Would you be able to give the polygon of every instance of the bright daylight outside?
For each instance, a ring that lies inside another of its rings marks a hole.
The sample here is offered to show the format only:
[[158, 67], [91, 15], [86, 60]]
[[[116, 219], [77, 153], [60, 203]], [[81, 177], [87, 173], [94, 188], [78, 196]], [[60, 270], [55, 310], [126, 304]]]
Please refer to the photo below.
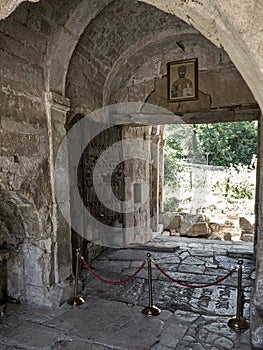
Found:
[[234, 240], [254, 241], [255, 201], [257, 149], [257, 133], [258, 127], [257, 122], [233, 122], [231, 123], [224, 123], [189, 125], [183, 124], [166, 126], [166, 141], [164, 161], [164, 205], [161, 221], [164, 225], [166, 235], [196, 237], [210, 239], [236, 241]]

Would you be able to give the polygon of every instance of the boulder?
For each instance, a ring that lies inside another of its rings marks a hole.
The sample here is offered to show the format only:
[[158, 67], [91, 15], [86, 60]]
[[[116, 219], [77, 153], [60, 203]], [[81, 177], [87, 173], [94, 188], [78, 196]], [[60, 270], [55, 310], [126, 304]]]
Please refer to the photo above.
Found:
[[232, 236], [230, 232], [224, 232], [224, 240], [227, 241], [231, 241], [232, 240]]
[[186, 236], [193, 237], [206, 236], [211, 233], [211, 231], [207, 223], [205, 222], [197, 222], [191, 226], [185, 233]]
[[245, 242], [254, 242], [254, 234], [247, 233], [243, 234], [242, 232], [241, 236], [241, 240]]
[[206, 221], [208, 221], [208, 220], [205, 215], [198, 215], [188, 214], [183, 217], [181, 221], [181, 226], [179, 230], [177, 231], [181, 233], [181, 235], [198, 236], [202, 236], [206, 235], [211, 232]]
[[162, 233], [163, 236], [170, 236], [170, 232], [166, 230], [165, 229]]
[[217, 233], [213, 233], [212, 235], [207, 238], [210, 240], [222, 240], [222, 236], [221, 238], [220, 234]]
[[171, 229], [170, 231], [170, 235], [173, 236], [178, 236], [179, 238], [180, 235], [181, 234], [174, 229]]
[[223, 232], [226, 233], [237, 234], [239, 230], [239, 228], [237, 224], [236, 226], [236, 222], [230, 220], [226, 220], [223, 226]]
[[222, 234], [223, 232], [223, 228], [224, 226], [222, 224], [214, 222], [210, 222], [209, 225], [211, 232], [212, 233]]
[[169, 230], [177, 229], [180, 227], [181, 223], [181, 215], [177, 213], [172, 213], [172, 212], [170, 213], [166, 213], [160, 214], [159, 219], [159, 223], [162, 224], [163, 224], [164, 229]]
[[253, 225], [249, 220], [244, 217], [240, 217], [239, 220], [239, 224], [241, 231], [244, 231], [253, 233], [254, 229]]

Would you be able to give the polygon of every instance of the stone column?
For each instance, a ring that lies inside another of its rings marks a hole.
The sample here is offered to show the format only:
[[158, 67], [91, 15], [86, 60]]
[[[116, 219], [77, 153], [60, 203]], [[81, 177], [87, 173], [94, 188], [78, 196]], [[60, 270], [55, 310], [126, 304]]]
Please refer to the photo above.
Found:
[[258, 157], [257, 180], [257, 187], [255, 209], [256, 209], [255, 238], [256, 267], [256, 274], [255, 287], [253, 295], [251, 305], [251, 329], [252, 343], [255, 349], [263, 349], [263, 336], [262, 338], [263, 330], [263, 156], [262, 158], [263, 150], [263, 133], [262, 122], [263, 118], [262, 114], [259, 122], [258, 143]]
[[[68, 286], [65, 280], [72, 272], [71, 236], [70, 223], [65, 220], [60, 211], [59, 206], [64, 204], [57, 202], [55, 192], [55, 185], [60, 185], [59, 191], [63, 192], [63, 201], [69, 201], [69, 184], [64, 180], [59, 184], [55, 184], [54, 174], [56, 157], [58, 149], [66, 133], [65, 127], [67, 114], [70, 108], [70, 103], [68, 99], [53, 92], [50, 92], [45, 94], [45, 101], [49, 140], [49, 152], [50, 178], [52, 193], [52, 214], [53, 234], [52, 238], [53, 268], [53, 285], [56, 290], [55, 296], [56, 300], [51, 300], [50, 304], [62, 303], [69, 297], [72, 292], [72, 286]], [[66, 288], [68, 290], [68, 294], [64, 292]], [[63, 168], [63, 163], [59, 165]]]

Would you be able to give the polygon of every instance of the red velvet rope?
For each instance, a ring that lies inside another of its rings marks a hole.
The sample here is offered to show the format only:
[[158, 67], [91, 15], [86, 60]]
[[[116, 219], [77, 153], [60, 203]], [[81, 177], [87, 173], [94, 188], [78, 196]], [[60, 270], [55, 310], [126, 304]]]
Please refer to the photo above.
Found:
[[202, 288], [212, 286], [217, 284], [221, 282], [227, 278], [231, 275], [237, 270], [235, 269], [233, 269], [230, 271], [223, 277], [213, 282], [201, 285], [193, 285], [181, 282], [177, 280], [176, 280], [170, 276], [163, 270], [160, 268], [158, 264], [154, 262], [154, 264], [158, 270], [170, 280], [182, 286], [190, 288]]
[[82, 256], [80, 256], [81, 259], [88, 270], [92, 275], [103, 282], [108, 284], [119, 285], [127, 282], [131, 280], [142, 270], [145, 265], [145, 262], [142, 263], [142, 264], [131, 276], [119, 281], [111, 281], [107, 280], [100, 276], [95, 273]]

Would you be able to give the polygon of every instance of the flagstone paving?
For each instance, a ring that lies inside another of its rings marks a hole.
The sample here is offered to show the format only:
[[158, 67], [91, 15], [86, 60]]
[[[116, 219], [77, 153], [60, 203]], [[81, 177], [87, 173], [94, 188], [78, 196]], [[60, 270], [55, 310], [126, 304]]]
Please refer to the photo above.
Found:
[[[152, 268], [153, 280], [153, 302], [162, 310], [160, 316], [152, 317], [143, 315], [142, 311], [148, 304], [148, 290], [147, 267], [146, 265], [132, 281], [119, 285], [107, 284], [97, 279], [83, 266], [80, 275], [84, 287], [81, 294], [87, 300], [83, 306], [73, 307], [65, 304], [56, 310], [44, 307], [8, 305], [6, 317], [0, 318], [0, 350], [20, 349], [59, 350], [65, 349], [76, 350], [171, 350], [234, 349], [247, 350], [252, 349], [250, 342], [250, 330], [235, 332], [227, 326], [227, 319], [236, 314], [237, 272], [218, 284], [204, 288], [191, 288], [183, 287], [167, 279], [153, 264]], [[244, 317], [249, 320], [249, 301], [254, 279], [253, 245], [249, 243], [245, 244], [201, 240], [173, 239], [164, 241], [162, 237], [157, 237], [153, 242], [133, 249], [114, 250], [109, 248], [91, 264], [93, 271], [104, 278], [114, 281], [118, 281], [132, 275], [145, 260], [147, 251], [152, 253], [152, 259], [169, 275], [179, 281], [190, 284], [200, 285], [216, 281], [237, 266], [238, 259], [243, 259]]]

